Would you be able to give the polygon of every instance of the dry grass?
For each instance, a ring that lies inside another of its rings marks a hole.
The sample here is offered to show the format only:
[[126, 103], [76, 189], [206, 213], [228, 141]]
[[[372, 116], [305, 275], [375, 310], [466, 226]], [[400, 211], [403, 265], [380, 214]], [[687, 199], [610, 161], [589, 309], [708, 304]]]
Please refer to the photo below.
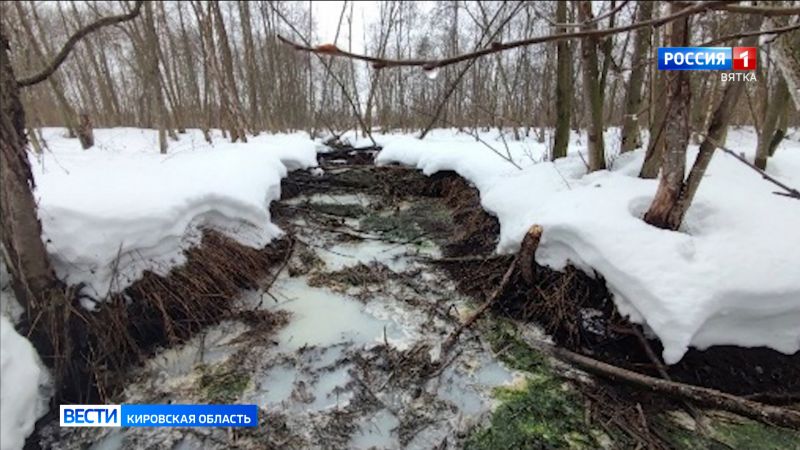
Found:
[[29, 328], [33, 340], [46, 363], [53, 367], [58, 391], [56, 401], [86, 402], [91, 401], [107, 401], [114, 397], [129, 370], [161, 345], [172, 345], [186, 340], [203, 327], [231, 316], [234, 298], [243, 290], [257, 288], [275, 266], [282, 262], [290, 248], [288, 240], [279, 240], [262, 249], [252, 249], [214, 232], [206, 232], [201, 245], [186, 251], [187, 262], [163, 277], [149, 272], [121, 293], [112, 295], [93, 312], [79, 306], [72, 292], [60, 296], [54, 295], [48, 307], [41, 310]]

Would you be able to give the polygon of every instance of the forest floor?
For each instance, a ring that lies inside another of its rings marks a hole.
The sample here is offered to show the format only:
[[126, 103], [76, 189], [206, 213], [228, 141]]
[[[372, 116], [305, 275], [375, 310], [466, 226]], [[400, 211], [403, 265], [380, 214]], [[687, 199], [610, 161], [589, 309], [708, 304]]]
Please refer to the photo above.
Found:
[[[219, 324], [207, 328], [183, 344], [161, 350], [133, 372], [117, 403], [257, 403], [262, 410], [258, 429], [64, 429], [52, 424], [39, 430], [38, 442], [45, 448], [297, 448], [751, 448], [800, 449], [800, 432], [766, 425], [725, 412], [704, 410], [661, 395], [593, 377], [540, 353], [529, 342], [544, 340], [594, 355], [624, 367], [651, 374], [655, 371], [630, 325], [616, 316], [603, 284], [570, 270], [560, 274], [537, 268], [537, 283], [528, 286], [516, 274], [495, 308], [465, 332], [451, 351], [442, 351], [441, 344], [494, 289], [513, 258], [492, 255], [500, 225], [480, 208], [477, 192], [452, 172], [426, 177], [411, 169], [373, 166], [370, 155], [337, 153], [335, 159], [320, 154], [322, 172], [296, 171], [283, 181], [281, 200], [272, 204], [273, 220], [285, 231], [290, 253], [258, 290], [247, 291], [236, 302], [235, 313]], [[674, 379], [746, 395], [777, 398], [781, 403], [797, 403], [798, 360], [772, 351], [741, 351], [724, 347], [711, 352], [691, 352], [681, 364], [669, 369]]]

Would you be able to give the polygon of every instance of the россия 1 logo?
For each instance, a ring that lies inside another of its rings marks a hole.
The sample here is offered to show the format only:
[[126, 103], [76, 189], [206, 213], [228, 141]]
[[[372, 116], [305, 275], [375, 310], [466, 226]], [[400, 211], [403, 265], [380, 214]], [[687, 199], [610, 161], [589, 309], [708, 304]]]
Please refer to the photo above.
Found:
[[695, 70], [754, 71], [757, 67], [757, 47], [659, 47], [658, 52], [658, 68], [665, 71], [680, 70]]

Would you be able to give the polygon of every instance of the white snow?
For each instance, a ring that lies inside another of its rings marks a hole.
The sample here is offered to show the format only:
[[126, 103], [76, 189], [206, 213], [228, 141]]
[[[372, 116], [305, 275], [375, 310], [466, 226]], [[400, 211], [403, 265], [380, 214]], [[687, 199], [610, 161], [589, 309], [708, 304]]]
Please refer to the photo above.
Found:
[[[766, 346], [791, 355], [800, 347], [800, 201], [772, 194], [777, 189], [728, 154], [716, 153], [680, 232], [665, 231], [651, 226], [640, 220], [655, 193], [657, 181], [636, 178], [644, 156], [642, 150], [610, 158], [611, 170], [587, 174], [580, 152], [585, 153], [585, 144], [572, 135], [569, 157], [553, 162], [541, 162], [548, 146], [529, 140], [508, 143], [509, 154], [523, 169], [519, 170], [472, 137], [443, 130], [422, 141], [406, 136], [375, 136], [385, 146], [376, 159], [377, 164], [399, 163], [419, 168], [427, 175], [451, 169], [474, 184], [480, 192], [483, 207], [500, 220], [501, 230], [497, 252], [515, 252], [528, 228], [537, 223], [545, 229], [536, 257], [537, 262], [560, 270], [570, 262], [594, 277], [595, 271], [604, 277], [620, 311], [633, 321], [645, 324], [664, 343], [664, 360], [671, 364], [678, 362], [691, 345], [702, 349], [713, 345]], [[783, 142], [768, 165], [768, 172], [794, 187], [800, 186], [800, 146], [796, 132]], [[757, 141], [753, 129], [731, 129], [726, 145], [752, 158]], [[506, 155], [506, 148], [496, 133], [481, 135], [488, 144]], [[607, 148], [617, 148], [617, 129], [607, 132]], [[696, 154], [696, 147], [689, 149], [689, 167]]]
[[38, 157], [31, 155], [40, 215], [47, 247], [58, 275], [71, 284], [86, 283], [90, 297], [101, 298], [108, 293], [122, 290], [148, 270], [163, 274], [184, 261], [183, 250], [199, 241], [203, 227], [215, 229], [246, 245], [260, 248], [282, 232], [270, 222], [269, 203], [280, 196], [280, 180], [289, 170], [316, 166], [316, 144], [304, 134], [282, 135], [261, 135], [249, 138], [249, 143], [230, 143], [217, 132], [211, 145], [205, 142], [199, 130], [190, 130], [177, 141], [170, 141], [167, 155], [158, 153], [157, 131], [133, 128], [95, 129], [96, 146], [84, 152], [76, 139], [65, 139], [63, 129], [44, 129], [44, 136], [50, 150]]
[[49, 395], [48, 391], [49, 376], [43, 367], [36, 352], [28, 340], [17, 333], [13, 325], [5, 315], [0, 315], [0, 450], [22, 450], [26, 438], [33, 431], [36, 420], [47, 412]]

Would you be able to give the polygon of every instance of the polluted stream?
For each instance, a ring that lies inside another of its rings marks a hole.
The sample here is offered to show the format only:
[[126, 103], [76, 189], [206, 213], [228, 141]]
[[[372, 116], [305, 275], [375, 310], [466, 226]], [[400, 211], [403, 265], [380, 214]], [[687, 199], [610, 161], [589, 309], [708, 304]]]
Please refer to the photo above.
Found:
[[[355, 449], [434, 448], [458, 448], [474, 428], [486, 423], [498, 402], [493, 396], [494, 389], [519, 383], [522, 376], [496, 359], [488, 344], [478, 339], [465, 339], [448, 354], [440, 354], [440, 345], [475, 305], [456, 290], [456, 283], [430, 261], [441, 256], [441, 247], [453, 231], [451, 214], [439, 198], [381, 195], [373, 188], [368, 195], [356, 187], [305, 190], [298, 182], [300, 194], [273, 204], [274, 220], [286, 231], [292, 250], [277, 272], [264, 282], [266, 288], [243, 293], [236, 301], [239, 314], [201, 332], [187, 343], [157, 352], [143, 367], [135, 369], [118, 403], [223, 403], [256, 404], [259, 408], [259, 427], [236, 429], [188, 428], [60, 429], [47, 446], [58, 448], [128, 449], [139, 448], [351, 448]], [[368, 170], [328, 167], [325, 177], [335, 180]], [[308, 171], [303, 178], [314, 181]]]

